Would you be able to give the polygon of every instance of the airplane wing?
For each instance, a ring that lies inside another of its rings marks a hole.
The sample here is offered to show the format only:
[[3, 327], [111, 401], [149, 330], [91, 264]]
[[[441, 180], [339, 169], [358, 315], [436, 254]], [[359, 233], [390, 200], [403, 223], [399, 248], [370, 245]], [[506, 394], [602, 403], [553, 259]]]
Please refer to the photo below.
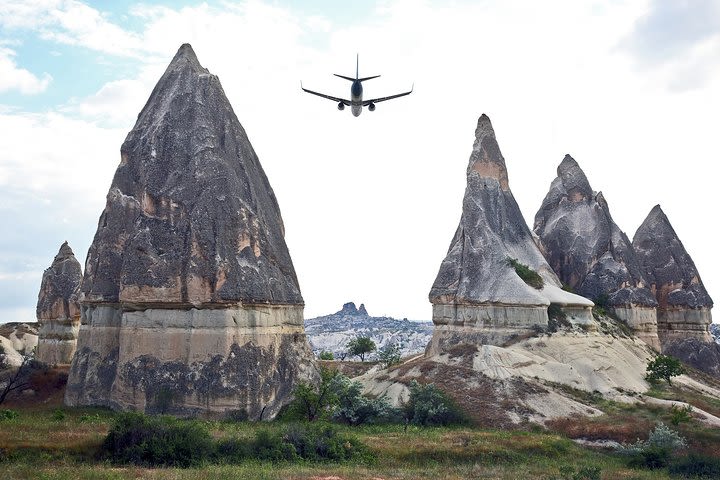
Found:
[[363, 100], [362, 106], [367, 106], [371, 104], [377, 103], [396, 98], [408, 95], [413, 92], [414, 86], [410, 91], [385, 97], [376, 98], [376, 99]]
[[310, 90], [304, 88], [301, 82], [301, 89], [306, 92], [311, 94], [325, 98], [337, 102], [341, 102], [345, 105], [347, 106], [351, 106], [351, 102], [348, 100], [328, 95]]

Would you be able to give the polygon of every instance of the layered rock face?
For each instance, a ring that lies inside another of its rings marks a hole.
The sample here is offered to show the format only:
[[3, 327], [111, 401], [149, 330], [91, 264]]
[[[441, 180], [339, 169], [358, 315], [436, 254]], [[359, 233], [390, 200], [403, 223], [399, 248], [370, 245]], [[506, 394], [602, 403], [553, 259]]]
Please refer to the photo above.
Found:
[[[539, 250], [510, 190], [505, 162], [500, 150], [489, 118], [483, 114], [478, 121], [473, 149], [467, 170], [467, 184], [460, 223], [429, 295], [433, 308], [433, 318], [436, 328], [428, 353], [433, 355], [454, 342], [457, 335], [474, 335], [479, 343], [500, 344], [519, 331], [548, 325], [548, 305], [558, 303], [575, 322], [590, 322], [592, 302], [582, 297], [563, 291], [559, 281]], [[528, 266], [542, 277], [544, 285], [539, 290], [524, 282], [509, 263], [510, 258]]]
[[288, 399], [298, 380], [314, 380], [317, 375], [303, 327], [303, 301], [286, 243], [278, 203], [258, 159], [216, 76], [201, 66], [189, 44], [182, 45], [158, 83], [121, 148], [121, 160], [112, 183], [87, 260], [81, 295], [82, 319], [78, 349], [71, 368], [66, 397], [68, 405], [105, 405], [114, 408], [176, 413], [220, 415], [230, 410], [245, 410], [251, 419], [271, 419]]
[[633, 239], [633, 244], [645, 276], [649, 280], [651, 289], [658, 302], [658, 330], [663, 352], [676, 356], [696, 367], [720, 376], [720, 350], [709, 332], [709, 327], [712, 322], [711, 311], [713, 303], [704, 286], [696, 267], [660, 206], [656, 205], [638, 229]]
[[657, 334], [656, 301], [650, 290], [630, 241], [612, 219], [608, 205], [602, 194], [593, 191], [583, 171], [570, 155], [566, 155], [557, 170], [557, 176], [552, 182], [548, 193], [535, 217], [534, 230], [546, 259], [562, 282], [581, 295], [596, 300], [607, 302], [616, 315], [628, 323], [639, 337], [659, 351], [660, 346]]
[[64, 241], [50, 267], [44, 271], [36, 309], [37, 318], [40, 325], [38, 344], [36, 356], [38, 360], [48, 364], [70, 364], [75, 353], [80, 321], [80, 308], [78, 297], [82, 280], [82, 272], [81, 267], [68, 243]]

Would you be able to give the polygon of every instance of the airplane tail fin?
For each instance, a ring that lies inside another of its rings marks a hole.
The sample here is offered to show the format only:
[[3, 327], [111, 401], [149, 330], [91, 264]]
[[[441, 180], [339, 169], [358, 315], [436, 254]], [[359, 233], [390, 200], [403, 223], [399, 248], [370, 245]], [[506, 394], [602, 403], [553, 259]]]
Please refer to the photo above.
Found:
[[361, 78], [359, 78], [359, 54], [356, 59], [356, 77], [354, 78], [337, 74], [333, 74], [336, 76], [353, 82], [356, 80], [360, 81], [360, 82], [380, 77], [380, 75]]

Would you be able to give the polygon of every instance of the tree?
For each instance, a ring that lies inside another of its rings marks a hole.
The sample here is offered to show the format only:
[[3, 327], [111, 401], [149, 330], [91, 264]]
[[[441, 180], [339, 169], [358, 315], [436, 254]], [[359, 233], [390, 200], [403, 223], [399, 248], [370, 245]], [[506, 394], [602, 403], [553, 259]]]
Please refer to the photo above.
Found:
[[685, 371], [681, 363], [677, 358], [667, 355], [659, 355], [647, 365], [647, 370], [646, 379], [650, 381], [656, 381], [662, 379], [666, 380], [669, 386], [671, 383], [671, 378], [683, 374]]
[[319, 385], [314, 385], [303, 382], [299, 383], [294, 392], [294, 399], [289, 408], [289, 412], [290, 416], [300, 417], [309, 421], [313, 421], [327, 415], [333, 409], [338, 405], [338, 395], [340, 378], [337, 370], [332, 370], [324, 367], [320, 367], [321, 381]]
[[12, 368], [8, 363], [3, 348], [0, 352], [0, 384], [4, 383], [4, 385], [0, 390], [0, 405], [4, 402], [9, 394], [13, 391], [24, 388], [29, 385], [28, 376], [30, 368], [31, 370], [33, 360], [31, 355], [22, 355], [22, 362], [18, 368], [13, 373]]
[[334, 360], [334, 356], [332, 352], [323, 350], [323, 351], [320, 352], [319, 357], [320, 360]]
[[347, 348], [349, 353], [354, 356], [359, 356], [362, 362], [364, 362], [365, 355], [372, 352], [376, 350], [376, 346], [374, 342], [368, 337], [363, 336], [359, 336], [347, 343]]
[[393, 365], [399, 364], [401, 359], [401, 343], [389, 343], [380, 350], [378, 354], [379, 360], [383, 363], [385, 367], [389, 367]]

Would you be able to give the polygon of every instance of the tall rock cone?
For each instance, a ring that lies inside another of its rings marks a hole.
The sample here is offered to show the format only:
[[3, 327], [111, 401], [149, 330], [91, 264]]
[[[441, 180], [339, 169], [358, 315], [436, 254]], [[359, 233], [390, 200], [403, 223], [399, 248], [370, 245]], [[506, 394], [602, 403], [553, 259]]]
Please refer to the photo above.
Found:
[[78, 296], [82, 279], [82, 272], [81, 267], [68, 243], [64, 242], [61, 246], [50, 267], [44, 271], [41, 284], [36, 311], [38, 322], [40, 326], [36, 357], [39, 361], [49, 364], [70, 364], [75, 353], [80, 321], [80, 306], [78, 302]]
[[566, 155], [558, 167], [557, 176], [552, 182], [548, 193], [535, 217], [534, 230], [546, 259], [562, 282], [581, 295], [603, 303], [632, 327], [637, 336], [657, 350], [660, 346], [657, 334], [656, 301], [650, 290], [630, 241], [613, 220], [607, 203], [602, 194], [593, 191], [584, 173], [578, 164], [570, 155]]
[[644, 273], [658, 302], [658, 332], [663, 352], [675, 356], [704, 371], [720, 376], [720, 347], [715, 343], [709, 332], [709, 326], [712, 322], [711, 311], [713, 302], [705, 288], [695, 265], [660, 206], [656, 205], [635, 233], [633, 240], [633, 245]]
[[105, 405], [114, 408], [185, 414], [213, 414], [218, 416], [230, 410], [245, 410], [251, 419], [272, 418], [289, 399], [296, 382], [317, 376], [303, 328], [303, 301], [294, 269], [284, 238], [284, 229], [277, 200], [244, 130], [235, 115], [217, 77], [201, 66], [190, 44], [182, 45], [156, 86], [121, 148], [121, 159], [107, 197], [107, 203], [88, 254], [82, 289], [82, 324], [77, 353], [71, 369], [66, 396], [68, 405]]
[[[483, 114], [478, 121], [473, 149], [467, 170], [467, 186], [464, 197], [461, 220], [429, 295], [433, 308], [433, 320], [436, 326], [431, 350], [443, 350], [443, 343], [458, 332], [456, 327], [474, 327], [465, 332], [473, 332], [481, 343], [502, 343], [507, 336], [516, 333], [518, 329], [530, 329], [548, 324], [548, 308], [551, 303], [558, 304], [577, 322], [589, 322], [592, 303], [588, 299], [561, 290], [561, 284], [539, 250], [510, 190], [505, 160], [501, 153], [489, 118]], [[542, 288], [536, 288], [525, 282], [512, 264], [511, 259], [527, 266], [542, 278]]]

